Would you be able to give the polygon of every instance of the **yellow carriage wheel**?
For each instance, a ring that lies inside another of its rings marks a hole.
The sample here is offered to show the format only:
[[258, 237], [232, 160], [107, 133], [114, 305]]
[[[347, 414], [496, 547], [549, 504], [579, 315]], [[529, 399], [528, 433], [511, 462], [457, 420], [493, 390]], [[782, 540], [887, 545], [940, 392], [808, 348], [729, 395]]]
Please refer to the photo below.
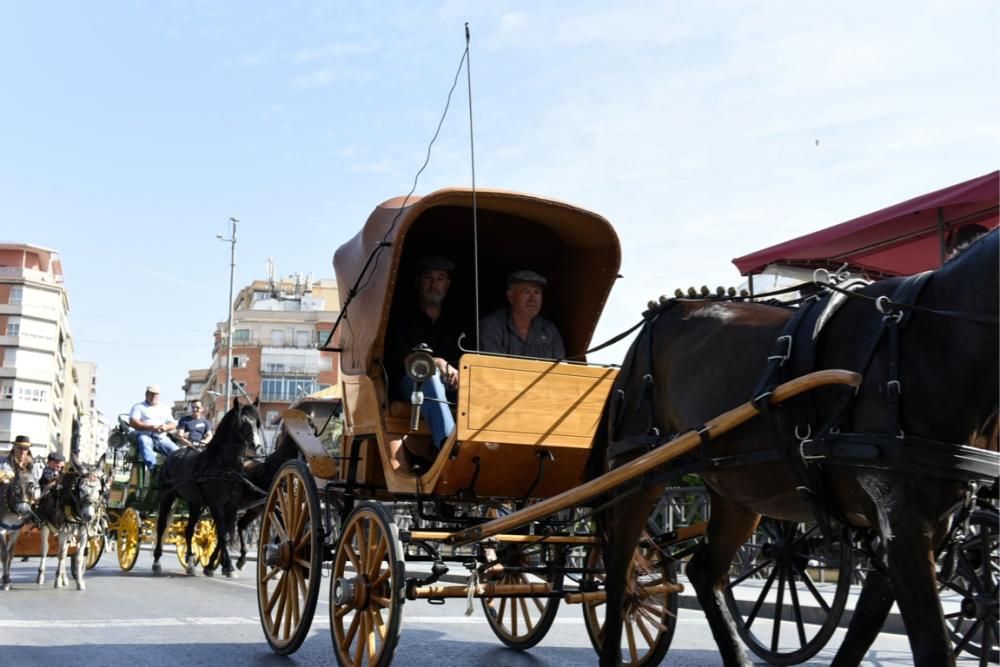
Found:
[[117, 524], [117, 538], [116, 547], [119, 563], [122, 570], [127, 572], [133, 568], [137, 560], [141, 541], [142, 521], [135, 508], [129, 507], [124, 510]]
[[[676, 572], [673, 560], [650, 543], [648, 531], [637, 548], [629, 565], [624, 600], [621, 666], [643, 667], [660, 664], [666, 656], [676, 627], [678, 596], [676, 592]], [[600, 653], [603, 645], [606, 604], [603, 598], [583, 603], [585, 625], [594, 648]], [[604, 562], [600, 549], [596, 546], [589, 549], [586, 566], [590, 574], [585, 575], [583, 589], [604, 590]]]
[[299, 648], [307, 635], [313, 618], [322, 579], [323, 533], [318, 493], [314, 479], [305, 463], [298, 460], [290, 460], [281, 467], [272, 483], [264, 508], [258, 543], [257, 586], [259, 614], [266, 639], [275, 653], [288, 656]]
[[385, 667], [391, 663], [400, 636], [405, 572], [405, 564], [399, 559], [402, 552], [398, 537], [398, 531], [388, 510], [377, 502], [365, 502], [356, 507], [346, 519], [336, 549], [331, 576], [330, 601], [330, 619], [334, 652], [338, 665], [356, 667]]
[[[213, 521], [207, 517], [198, 521], [192, 536], [192, 549], [197, 563], [204, 567], [208, 566], [217, 544], [217, 539]], [[182, 567], [187, 567], [187, 549], [184, 534], [186, 524], [182, 524], [176, 540], [176, 550], [178, 559]]]
[[101, 532], [95, 535], [90, 535], [86, 547], [86, 569], [91, 569], [96, 566], [104, 552], [106, 541], [105, 533]]

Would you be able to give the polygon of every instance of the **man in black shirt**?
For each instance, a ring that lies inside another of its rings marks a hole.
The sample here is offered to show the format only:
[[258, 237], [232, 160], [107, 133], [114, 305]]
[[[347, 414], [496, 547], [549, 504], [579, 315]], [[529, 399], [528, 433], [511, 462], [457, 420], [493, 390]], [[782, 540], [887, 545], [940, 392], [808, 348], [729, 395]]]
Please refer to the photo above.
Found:
[[212, 427], [211, 422], [203, 417], [203, 408], [200, 400], [194, 400], [190, 406], [191, 413], [183, 417], [178, 421], [177, 433], [180, 439], [188, 446], [202, 447], [208, 443], [212, 435]]
[[62, 475], [65, 463], [65, 458], [60, 452], [52, 452], [48, 454], [46, 465], [43, 469], [39, 481], [39, 489], [41, 494], [45, 494], [57, 485]]
[[[438, 256], [425, 256], [418, 261], [415, 282], [417, 302], [413, 308], [404, 311], [392, 324], [387, 344], [387, 371], [399, 397], [409, 397], [415, 384], [403, 371], [403, 360], [418, 345], [425, 344], [431, 349], [436, 369], [436, 374], [423, 383], [422, 389], [425, 399], [421, 407], [421, 413], [431, 429], [434, 448], [438, 450], [455, 428], [454, 418], [446, 401], [455, 399], [459, 379], [457, 367], [460, 352], [457, 342], [461, 334], [460, 324], [445, 311], [443, 306], [450, 284], [454, 264], [448, 259]], [[398, 450], [401, 443], [394, 443], [394, 449]]]

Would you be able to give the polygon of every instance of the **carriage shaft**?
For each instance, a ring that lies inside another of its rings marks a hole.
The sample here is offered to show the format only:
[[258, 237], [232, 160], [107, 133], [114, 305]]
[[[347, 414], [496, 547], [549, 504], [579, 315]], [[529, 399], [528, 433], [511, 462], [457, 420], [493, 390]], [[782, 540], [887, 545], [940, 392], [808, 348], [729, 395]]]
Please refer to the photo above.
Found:
[[[490, 537], [495, 541], [505, 543], [526, 543], [531, 544], [543, 542], [547, 544], [561, 544], [590, 545], [595, 544], [597, 540], [594, 536], [575, 535], [532, 535], [510, 534], [499, 534]], [[405, 536], [401, 534], [401, 540], [405, 542], [418, 541], [445, 541], [454, 534], [446, 531], [410, 531]]]
[[[697, 448], [704, 440], [711, 440], [728, 432], [758, 415], [759, 411], [751, 402], [747, 402], [705, 423], [703, 430], [686, 432], [668, 443], [586, 483], [504, 517], [451, 534], [443, 543], [453, 546], [460, 546], [497, 535], [531, 523], [556, 512], [575, 507], [596, 496], [607, 492]], [[863, 376], [854, 372], [833, 369], [813, 372], [780, 385], [773, 390], [770, 401], [775, 404], [820, 386], [838, 384], [856, 387], [860, 385]]]
[[[551, 585], [546, 583], [522, 584], [500, 584], [489, 583], [476, 585], [474, 597], [500, 598], [505, 597], [528, 596], [535, 597], [548, 595], [553, 592]], [[462, 585], [442, 586], [438, 585], [428, 585], [414, 588], [410, 596], [415, 599], [424, 598], [467, 598], [470, 586]]]
[[[658, 595], [667, 594], [682, 593], [685, 588], [683, 584], [677, 583], [667, 583], [653, 586], [641, 587], [638, 590], [638, 597], [643, 598]], [[563, 598], [566, 603], [572, 604], [588, 602], [602, 602], [606, 600], [606, 592], [602, 590], [600, 591], [594, 591], [575, 593], [567, 593]]]

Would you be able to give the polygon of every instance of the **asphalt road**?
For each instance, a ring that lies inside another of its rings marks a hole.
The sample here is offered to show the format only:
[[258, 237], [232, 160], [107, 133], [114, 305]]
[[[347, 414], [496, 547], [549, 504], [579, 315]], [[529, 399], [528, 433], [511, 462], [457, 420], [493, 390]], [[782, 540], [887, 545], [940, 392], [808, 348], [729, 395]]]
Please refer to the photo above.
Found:
[[[255, 582], [251, 563], [238, 579], [184, 575], [173, 551], [164, 554], [164, 574], [151, 573], [152, 554], [144, 549], [133, 572], [121, 573], [113, 553], [106, 554], [96, 568], [86, 573], [87, 591], [78, 592], [71, 578], [69, 589], [52, 588], [54, 559], [49, 559], [46, 585], [34, 584], [38, 561], [14, 562], [12, 591], [0, 592], [0, 664], [22, 667], [98, 664], [144, 667], [148, 665], [282, 665], [334, 664], [330, 642], [328, 588], [324, 583], [311, 633], [299, 651], [287, 659], [273, 654], [266, 643], [258, 619]], [[596, 664], [596, 656], [590, 645], [578, 606], [564, 606], [546, 638], [535, 649], [522, 653], [504, 648], [491, 632], [477, 604], [474, 616], [465, 616], [465, 601], [450, 601], [443, 606], [411, 601], [404, 606], [403, 631], [394, 665], [438, 667], [461, 665], [547, 667]], [[701, 611], [681, 608], [676, 633], [665, 664], [704, 667], [720, 664]], [[883, 667], [913, 664], [905, 636], [883, 633], [863, 665]], [[808, 665], [827, 665], [833, 651], [824, 651]], [[837, 647], [840, 635], [836, 635], [829, 646]], [[960, 664], [971, 665], [976, 662], [963, 659]]]

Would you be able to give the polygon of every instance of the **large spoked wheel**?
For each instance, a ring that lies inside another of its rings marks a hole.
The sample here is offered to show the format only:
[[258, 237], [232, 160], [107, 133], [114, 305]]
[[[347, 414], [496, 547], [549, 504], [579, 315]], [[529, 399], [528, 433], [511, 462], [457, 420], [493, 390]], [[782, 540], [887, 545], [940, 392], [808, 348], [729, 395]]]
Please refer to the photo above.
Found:
[[307, 635], [315, 612], [322, 575], [322, 532], [319, 499], [314, 480], [305, 463], [298, 460], [290, 460], [280, 468], [270, 488], [261, 520], [261, 529], [258, 545], [257, 584], [259, 613], [265, 636], [273, 651], [281, 655], [289, 655], [299, 648]]
[[[628, 585], [624, 596], [623, 631], [625, 644], [622, 648], [622, 665], [647, 667], [660, 664], [666, 656], [676, 627], [678, 603], [676, 568], [674, 561], [650, 543], [648, 529], [630, 563], [626, 581]], [[593, 647], [600, 654], [604, 643], [604, 626], [606, 614], [606, 601], [603, 595], [605, 588], [605, 570], [602, 553], [597, 546], [588, 550], [586, 565], [588, 572], [583, 579], [581, 590], [599, 593], [595, 600], [584, 601], [584, 621]]]
[[335, 552], [331, 576], [330, 601], [330, 621], [334, 653], [339, 665], [355, 667], [383, 667], [391, 663], [400, 636], [405, 565], [400, 558], [402, 552], [397, 529], [389, 511], [376, 502], [366, 502], [357, 506], [347, 517]]
[[[198, 564], [204, 567], [208, 567], [211, 557], [215, 550], [217, 543], [217, 539], [213, 521], [206, 518], [198, 521], [192, 536], [192, 551]], [[177, 557], [182, 567], [187, 567], [187, 546], [182, 532], [176, 544]]]
[[736, 623], [738, 634], [751, 651], [763, 660], [776, 665], [795, 665], [810, 659], [825, 647], [838, 625], [848, 597], [853, 569], [853, 551], [849, 529], [843, 528], [830, 549], [825, 546], [820, 527], [764, 518], [752, 540], [744, 548], [749, 554], [740, 575], [730, 580], [725, 589], [726, 604]]
[[130, 571], [134, 566], [138, 557], [141, 538], [142, 521], [137, 511], [132, 507], [128, 507], [123, 512], [118, 522], [117, 531], [116, 549], [120, 567], [124, 571]]
[[1000, 577], [1000, 519], [996, 511], [976, 510], [970, 518], [968, 531], [957, 547], [955, 566], [951, 577], [946, 581], [941, 581], [942, 602], [945, 606], [945, 617], [955, 648], [956, 655], [964, 651], [980, 658], [980, 664], [1000, 662], [1000, 628], [998, 624], [998, 597]]
[[97, 565], [104, 552], [106, 543], [106, 537], [103, 531], [93, 535], [89, 536], [86, 547], [86, 569], [92, 569]]
[[[525, 650], [534, 646], [544, 637], [551, 627], [559, 607], [559, 597], [504, 597], [496, 598], [482, 597], [481, 602], [486, 618], [491, 628], [499, 639], [510, 648]], [[553, 572], [564, 561], [558, 550], [550, 545], [535, 545], [526, 547], [519, 545], [502, 546], [497, 555], [503, 570], [487, 579], [487, 583], [503, 585], [549, 584], [552, 591], [562, 586], [563, 574]], [[546, 569], [549, 564], [554, 564], [556, 568]]]

